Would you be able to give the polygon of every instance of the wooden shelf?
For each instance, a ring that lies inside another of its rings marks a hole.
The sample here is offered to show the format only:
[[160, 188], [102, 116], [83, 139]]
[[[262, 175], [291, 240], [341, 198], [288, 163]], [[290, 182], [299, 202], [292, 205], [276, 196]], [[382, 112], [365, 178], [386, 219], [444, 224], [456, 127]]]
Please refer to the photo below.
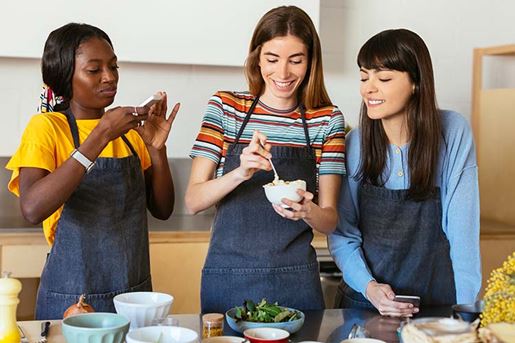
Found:
[[483, 64], [486, 56], [515, 56], [515, 44], [474, 49], [472, 99], [472, 127], [477, 150], [481, 207], [481, 227], [482, 233], [495, 231], [503, 233], [515, 232], [515, 212], [512, 207], [515, 202], [515, 184], [512, 178], [515, 173], [515, 155], [511, 151], [515, 143], [515, 136], [512, 131], [515, 126], [515, 88], [501, 88], [485, 89], [483, 84], [484, 76]]

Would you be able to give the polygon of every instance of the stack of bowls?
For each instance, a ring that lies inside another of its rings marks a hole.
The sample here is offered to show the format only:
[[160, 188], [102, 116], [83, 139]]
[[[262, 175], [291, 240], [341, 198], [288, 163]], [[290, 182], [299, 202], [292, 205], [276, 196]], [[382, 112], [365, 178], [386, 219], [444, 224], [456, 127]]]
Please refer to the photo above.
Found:
[[167, 316], [174, 299], [171, 295], [163, 293], [153, 292], [133, 292], [120, 294], [114, 297], [113, 301], [117, 313], [124, 316], [130, 320], [130, 330], [151, 325], [153, 321], [159, 318], [163, 318]]

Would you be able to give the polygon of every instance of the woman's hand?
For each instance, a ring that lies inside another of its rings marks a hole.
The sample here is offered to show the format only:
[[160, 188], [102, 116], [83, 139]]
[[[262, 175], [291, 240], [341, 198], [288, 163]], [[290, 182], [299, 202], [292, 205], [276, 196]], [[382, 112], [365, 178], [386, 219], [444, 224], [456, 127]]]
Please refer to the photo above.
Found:
[[[136, 130], [140, 135], [147, 146], [159, 150], [164, 146], [169, 135], [171, 128], [173, 122], [180, 107], [179, 103], [176, 104], [167, 119], [166, 117], [167, 107], [167, 96], [165, 92], [160, 92], [163, 96], [162, 100], [151, 106], [148, 112], [148, 116], [142, 125], [137, 125]], [[139, 112], [141, 108], [138, 108], [138, 114]]]
[[126, 107], [116, 107], [107, 111], [103, 114], [97, 127], [103, 134], [107, 140], [106, 143], [115, 139], [126, 133], [131, 129], [135, 129], [139, 124], [141, 120], [147, 119], [148, 115], [148, 109], [144, 108], [139, 108], [124, 106]]
[[271, 145], [266, 142], [268, 137], [257, 130], [254, 131], [252, 139], [248, 146], [244, 148], [240, 157], [240, 166], [236, 170], [242, 179], [247, 180], [251, 178], [256, 171], [260, 170], [264, 170], [268, 171], [271, 170], [271, 166], [268, 160], [271, 156], [270, 151]]
[[378, 283], [374, 280], [368, 283], [366, 291], [366, 296], [370, 302], [374, 305], [381, 315], [396, 317], [412, 317], [413, 314], [419, 311], [418, 307], [414, 307], [413, 304], [394, 301], [395, 294], [390, 286], [391, 285]]
[[302, 219], [310, 218], [310, 214], [314, 206], [318, 206], [312, 202], [314, 196], [311, 192], [298, 189], [297, 192], [302, 198], [299, 202], [295, 202], [285, 198], [281, 200], [289, 208], [285, 208], [279, 205], [273, 204], [273, 207], [276, 212], [283, 217], [296, 221]]

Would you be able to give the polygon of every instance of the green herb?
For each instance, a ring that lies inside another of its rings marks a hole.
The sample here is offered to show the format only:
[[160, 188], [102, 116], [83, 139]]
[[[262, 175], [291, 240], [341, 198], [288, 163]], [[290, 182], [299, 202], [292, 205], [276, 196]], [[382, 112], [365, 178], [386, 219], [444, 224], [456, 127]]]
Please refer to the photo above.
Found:
[[236, 307], [235, 314], [235, 318], [237, 321], [241, 320], [245, 321], [269, 323], [278, 322], [286, 322], [295, 320], [300, 318], [300, 313], [294, 310], [290, 310], [287, 308], [279, 306], [277, 303], [267, 303], [266, 299], [262, 299], [257, 305], [251, 300], [245, 300], [242, 307]]

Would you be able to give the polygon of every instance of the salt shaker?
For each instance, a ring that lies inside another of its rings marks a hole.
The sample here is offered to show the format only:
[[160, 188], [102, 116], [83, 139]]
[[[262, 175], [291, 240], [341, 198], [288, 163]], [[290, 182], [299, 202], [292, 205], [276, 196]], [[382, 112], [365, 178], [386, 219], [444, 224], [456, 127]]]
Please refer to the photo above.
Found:
[[20, 336], [17, 325], [16, 318], [16, 309], [19, 302], [18, 295], [22, 288], [21, 282], [18, 280], [10, 277], [10, 273], [4, 271], [0, 280], [0, 343], [20, 343]]

